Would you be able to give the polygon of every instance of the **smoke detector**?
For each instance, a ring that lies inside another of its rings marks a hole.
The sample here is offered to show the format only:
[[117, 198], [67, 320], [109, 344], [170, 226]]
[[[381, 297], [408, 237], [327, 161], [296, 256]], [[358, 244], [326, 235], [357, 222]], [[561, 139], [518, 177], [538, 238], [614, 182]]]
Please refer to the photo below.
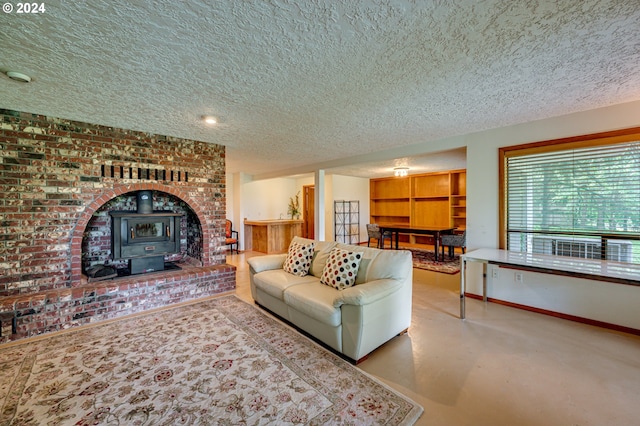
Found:
[[28, 83], [31, 82], [31, 77], [25, 74], [17, 72], [12, 71], [8, 71], [7, 70], [6, 75], [13, 80], [24, 83]]

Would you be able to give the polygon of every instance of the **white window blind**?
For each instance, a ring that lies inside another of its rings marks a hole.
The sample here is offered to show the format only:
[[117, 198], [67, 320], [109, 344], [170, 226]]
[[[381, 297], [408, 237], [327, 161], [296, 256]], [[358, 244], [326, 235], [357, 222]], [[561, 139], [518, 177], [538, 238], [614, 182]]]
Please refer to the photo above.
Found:
[[505, 177], [506, 195], [507, 248], [511, 250], [622, 261], [640, 263], [640, 141], [617, 144], [529, 154], [514, 153], [507, 156]]

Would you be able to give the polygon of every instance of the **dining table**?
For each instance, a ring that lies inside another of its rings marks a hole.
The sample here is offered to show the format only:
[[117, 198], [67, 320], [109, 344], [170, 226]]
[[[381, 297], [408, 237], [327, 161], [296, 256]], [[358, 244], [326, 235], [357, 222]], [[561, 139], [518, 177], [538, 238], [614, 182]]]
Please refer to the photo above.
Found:
[[435, 261], [438, 262], [438, 256], [440, 236], [444, 234], [450, 234], [454, 232], [455, 227], [444, 227], [432, 226], [426, 227], [418, 226], [414, 226], [406, 224], [379, 224], [379, 226], [381, 233], [388, 232], [392, 235], [392, 246], [393, 244], [393, 236], [395, 233], [395, 249], [397, 250], [399, 246], [399, 234], [408, 234], [429, 235], [433, 236], [435, 249], [434, 254]]

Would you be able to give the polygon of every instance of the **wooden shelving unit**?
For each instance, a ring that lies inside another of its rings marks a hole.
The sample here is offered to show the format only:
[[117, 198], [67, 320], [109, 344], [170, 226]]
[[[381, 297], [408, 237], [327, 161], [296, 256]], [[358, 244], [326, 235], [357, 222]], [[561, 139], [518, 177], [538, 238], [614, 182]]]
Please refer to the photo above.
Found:
[[[370, 206], [371, 216], [371, 223], [386, 224], [408, 224], [418, 227], [422, 226], [427, 227], [455, 227], [457, 232], [462, 232], [466, 227], [466, 170], [452, 170], [443, 172], [414, 175], [402, 178], [392, 177], [387, 178], [371, 179], [370, 184], [371, 202]], [[415, 235], [406, 235], [401, 237], [401, 241], [413, 244], [433, 244], [431, 237]]]
[[370, 182], [370, 207], [371, 223], [386, 224], [410, 224], [410, 179], [406, 177], [404, 178], [390, 178], [372, 179]]
[[456, 229], [457, 231], [461, 232], [466, 229], [466, 171], [459, 171], [450, 174], [451, 180], [451, 196], [450, 194], [452, 224]]

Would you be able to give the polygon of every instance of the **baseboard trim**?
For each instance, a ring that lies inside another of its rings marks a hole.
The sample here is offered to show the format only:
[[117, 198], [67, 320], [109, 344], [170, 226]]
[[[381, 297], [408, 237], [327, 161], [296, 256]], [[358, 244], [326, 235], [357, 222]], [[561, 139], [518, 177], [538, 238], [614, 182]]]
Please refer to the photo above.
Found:
[[[488, 297], [486, 301], [498, 304], [528, 311], [554, 317], [567, 320], [616, 331], [630, 334], [640, 336], [640, 330], [633, 328], [595, 320], [587, 318], [571, 315], [525, 305]], [[465, 297], [482, 301], [483, 297], [475, 294], [465, 293]]]

